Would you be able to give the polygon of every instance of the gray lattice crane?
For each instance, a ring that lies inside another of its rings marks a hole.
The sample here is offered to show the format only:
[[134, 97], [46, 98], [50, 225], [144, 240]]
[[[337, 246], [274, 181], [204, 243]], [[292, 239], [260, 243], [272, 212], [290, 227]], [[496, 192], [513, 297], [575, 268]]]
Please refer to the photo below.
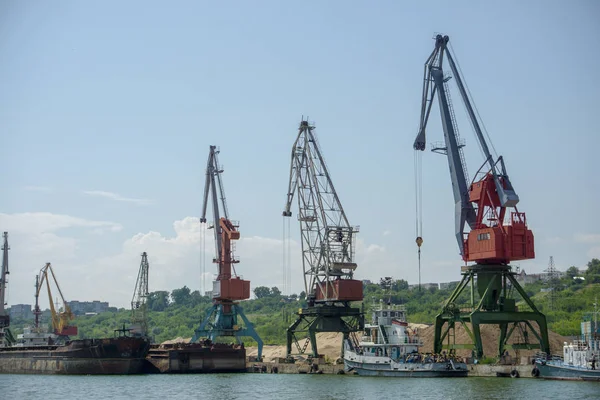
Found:
[[[437, 95], [445, 143], [431, 145], [433, 151], [447, 156], [455, 204], [455, 236], [465, 265], [462, 269], [463, 278], [436, 319], [434, 351], [438, 353], [444, 348], [452, 349], [472, 347], [479, 358], [484, 354], [480, 333], [480, 324], [495, 324], [499, 326], [500, 332], [498, 351], [501, 356], [505, 349], [538, 348], [549, 353], [549, 347], [546, 320], [516, 280], [510, 266], [510, 261], [535, 258], [533, 233], [527, 226], [525, 214], [517, 209], [519, 198], [508, 176], [502, 155], [495, 159], [485, 138], [483, 126], [461, 73], [449, 48], [449, 36], [437, 35], [435, 39], [435, 47], [425, 64], [420, 125], [413, 147], [416, 151], [425, 151], [425, 132], [434, 100]], [[449, 82], [452, 77], [456, 83], [480, 148], [484, 156], [484, 162], [470, 182], [463, 152], [464, 142], [460, 139], [458, 125], [450, 95]], [[507, 344], [512, 332], [522, 324], [526, 325], [539, 340], [539, 344]], [[453, 343], [449, 338], [454, 338], [454, 325], [460, 322], [473, 340], [471, 345]], [[469, 311], [465, 311], [466, 306], [457, 304], [460, 295], [470, 282], [471, 288]], [[529, 310], [522, 306], [517, 308], [512, 294], [513, 290], [520, 294]], [[452, 76], [446, 75], [443, 68], [445, 62], [449, 65]], [[420, 247], [421, 234], [417, 230], [417, 242]], [[538, 331], [532, 327], [531, 321], [538, 323]], [[470, 323], [474, 331], [469, 330], [466, 323]], [[513, 327], [508, 331], [509, 323]], [[448, 344], [442, 344], [448, 338]]]
[[[360, 330], [364, 325], [361, 309], [351, 307], [351, 302], [363, 300], [362, 282], [352, 278], [357, 267], [354, 257], [358, 227], [350, 225], [333, 184], [314, 133], [315, 127], [307, 121], [301, 120], [297, 137], [292, 147], [290, 173], [287, 198], [283, 216], [290, 217], [293, 198], [296, 196], [298, 203], [298, 220], [300, 224], [304, 281], [308, 307], [299, 311], [297, 320], [287, 329], [287, 355], [291, 355], [292, 343], [296, 344], [299, 353], [304, 353], [309, 343], [312, 347], [313, 356], [318, 356], [316, 332], [342, 332], [346, 340], [350, 333]], [[296, 336], [300, 333], [307, 334], [306, 342], [301, 347]]]
[[[208, 226], [214, 230], [216, 253], [213, 262], [217, 264], [218, 270], [217, 278], [213, 283], [213, 305], [207, 310], [205, 319], [196, 330], [192, 339], [193, 343], [204, 337], [213, 341], [219, 337], [232, 337], [241, 344], [241, 337], [252, 337], [258, 344], [258, 360], [262, 357], [263, 342], [251, 323], [244, 314], [238, 301], [250, 298], [250, 281], [244, 280], [236, 274], [233, 265], [239, 262], [234, 255], [234, 241], [240, 239], [239, 223], [229, 219], [222, 179], [223, 169], [219, 166], [218, 157], [219, 151], [216, 146], [210, 146], [209, 155], [207, 163], [204, 199], [200, 223], [207, 223], [206, 215], [209, 199], [212, 203], [214, 224]], [[244, 323], [244, 327], [238, 324], [238, 316]]]
[[9, 329], [10, 323], [10, 317], [5, 307], [6, 303], [7, 274], [9, 274], [8, 251], [10, 248], [8, 244], [8, 232], [3, 232], [3, 243], [2, 250], [3, 252], [2, 263], [0, 271], [0, 347], [2, 347], [14, 343], [14, 339]]
[[143, 252], [141, 256], [141, 261], [131, 304], [132, 310], [131, 320], [132, 326], [132, 331], [134, 335], [143, 336], [148, 336], [147, 302], [149, 291], [148, 277], [149, 271], [149, 265], [146, 252]]

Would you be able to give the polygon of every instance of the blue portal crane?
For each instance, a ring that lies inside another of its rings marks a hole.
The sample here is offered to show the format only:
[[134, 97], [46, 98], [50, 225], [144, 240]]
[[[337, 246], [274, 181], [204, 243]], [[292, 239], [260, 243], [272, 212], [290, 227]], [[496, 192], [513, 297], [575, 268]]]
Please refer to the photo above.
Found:
[[[207, 223], [206, 214], [209, 201], [209, 192], [212, 205], [214, 223], [207, 228], [214, 230], [216, 253], [213, 262], [218, 265], [218, 274], [216, 279], [213, 283], [213, 305], [207, 309], [206, 317], [194, 334], [191, 342], [196, 342], [204, 336], [214, 342], [217, 337], [233, 337], [241, 345], [241, 337], [252, 337], [258, 344], [258, 359], [260, 360], [262, 356], [263, 341], [255, 330], [253, 325], [247, 318], [238, 302], [250, 298], [250, 281], [241, 279], [235, 272], [233, 265], [239, 262], [234, 255], [234, 241], [240, 239], [239, 224], [229, 219], [222, 179], [223, 169], [219, 167], [218, 160], [219, 151], [216, 146], [211, 146], [207, 163], [203, 208], [200, 223]], [[238, 316], [243, 320], [245, 327], [238, 325]]]

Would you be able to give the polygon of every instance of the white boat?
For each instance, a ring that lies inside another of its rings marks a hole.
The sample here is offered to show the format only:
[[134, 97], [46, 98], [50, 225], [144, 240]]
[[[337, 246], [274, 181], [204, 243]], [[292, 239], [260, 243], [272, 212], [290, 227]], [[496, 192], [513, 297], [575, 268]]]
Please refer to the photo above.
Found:
[[411, 329], [406, 319], [406, 308], [400, 305], [385, 304], [381, 301], [372, 314], [372, 322], [365, 325], [364, 333], [358, 342], [348, 339], [344, 342], [344, 364], [347, 372], [355, 371], [358, 375], [371, 376], [404, 377], [466, 377], [468, 372], [466, 364], [456, 357], [449, 357], [445, 354], [437, 355], [420, 353], [419, 349], [423, 344], [419, 337], [417, 329]]
[[549, 357], [541, 357], [535, 360], [535, 365], [531, 373], [533, 377], [555, 380], [581, 380], [600, 381], [600, 370], [597, 364], [600, 346], [600, 341], [576, 341], [571, 343], [563, 342], [563, 358]]

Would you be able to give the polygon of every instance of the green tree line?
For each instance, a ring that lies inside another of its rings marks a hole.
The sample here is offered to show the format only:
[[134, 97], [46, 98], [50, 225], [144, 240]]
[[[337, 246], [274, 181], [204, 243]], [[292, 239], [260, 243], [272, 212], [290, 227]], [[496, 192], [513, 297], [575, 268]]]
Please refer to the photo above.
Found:
[[[575, 267], [568, 268], [564, 277], [552, 282], [548, 280], [526, 284], [522, 287], [540, 310], [546, 314], [550, 330], [565, 336], [580, 335], [580, 322], [589, 316], [600, 293], [600, 260], [594, 259], [589, 262], [587, 271], [581, 277]], [[158, 343], [179, 337], [190, 338], [203, 320], [213, 300], [185, 286], [171, 291], [158, 291], [150, 293], [147, 300], [149, 329], [153, 340]], [[364, 309], [366, 321], [370, 319], [370, 311], [381, 300], [406, 305], [409, 322], [431, 324], [452, 292], [452, 287], [444, 289], [430, 288], [426, 289], [410, 288], [406, 281], [386, 278], [377, 283], [364, 285], [364, 301], [355, 305]], [[284, 296], [277, 287], [258, 286], [253, 291], [256, 298], [239, 303], [265, 344], [285, 344], [286, 329], [295, 319], [298, 309], [306, 306], [305, 293]], [[113, 336], [114, 330], [130, 325], [131, 311], [123, 308], [91, 316], [80, 316], [75, 319], [80, 338], [105, 337]], [[27, 321], [13, 321], [17, 333], [22, 331], [22, 325], [32, 323]], [[458, 301], [467, 303], [469, 294], [465, 291]], [[552, 309], [550, 299], [551, 292], [553, 288], [555, 296]], [[524, 301], [517, 301], [519, 307], [525, 307]], [[249, 339], [245, 343], [253, 346], [253, 341]]]

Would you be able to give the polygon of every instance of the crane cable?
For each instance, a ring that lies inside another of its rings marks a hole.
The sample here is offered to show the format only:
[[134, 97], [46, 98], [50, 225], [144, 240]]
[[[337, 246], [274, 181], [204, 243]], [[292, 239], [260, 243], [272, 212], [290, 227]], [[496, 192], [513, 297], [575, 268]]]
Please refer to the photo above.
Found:
[[291, 231], [290, 218], [283, 216], [282, 233], [282, 245], [283, 249], [282, 270], [282, 286], [281, 290], [283, 295], [288, 295], [292, 294], [291, 285]]
[[286, 218], [284, 215], [282, 218], [282, 243], [283, 249], [282, 272], [282, 294], [286, 295], [286, 288], [287, 278], [286, 274], [287, 268], [286, 261], [287, 263], [286, 250], [287, 250], [286, 245], [286, 240], [288, 239], [286, 236]]
[[287, 294], [290, 295], [292, 294], [291, 283], [292, 283], [291, 278], [291, 219], [287, 219], [287, 229], [288, 227], [287, 234], [287, 265], [286, 263], [287, 269], [286, 271], [287, 279], [286, 283], [287, 287]]
[[415, 241], [418, 247], [418, 267], [419, 287], [419, 291], [421, 288], [421, 246], [423, 242], [422, 235], [422, 156], [420, 150], [415, 150], [414, 155], [414, 167], [415, 189], [415, 223], [416, 237]]
[[201, 295], [203, 296], [206, 290], [205, 276], [206, 270], [206, 225], [201, 222], [200, 227], [201, 245], [202, 247], [200, 263], [201, 271]]

